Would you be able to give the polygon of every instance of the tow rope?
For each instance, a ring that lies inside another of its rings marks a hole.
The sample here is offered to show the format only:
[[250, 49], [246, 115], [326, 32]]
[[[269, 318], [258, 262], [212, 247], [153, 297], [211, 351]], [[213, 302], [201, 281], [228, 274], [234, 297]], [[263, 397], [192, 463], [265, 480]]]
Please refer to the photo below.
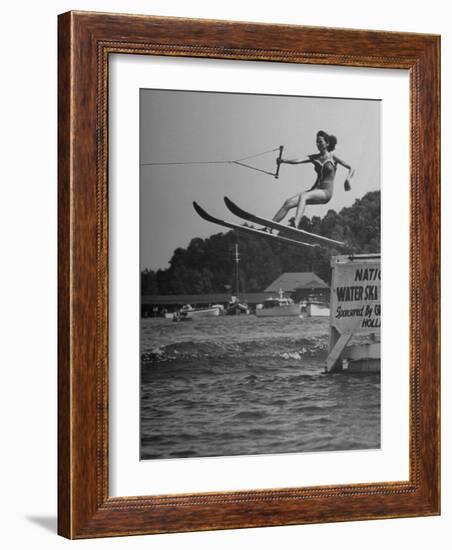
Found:
[[[182, 165], [197, 165], [220, 164], [233, 164], [264, 173], [278, 179], [279, 175], [280, 163], [278, 162], [282, 157], [282, 153], [284, 148], [282, 145], [276, 148], [252, 155], [237, 159], [229, 160], [201, 161], [168, 162], [148, 162], [142, 163], [142, 166], [159, 166]], [[276, 160], [276, 167], [274, 172], [262, 169], [244, 162], [245, 161], [265, 155], [272, 152], [275, 152], [279, 150], [279, 154]]]

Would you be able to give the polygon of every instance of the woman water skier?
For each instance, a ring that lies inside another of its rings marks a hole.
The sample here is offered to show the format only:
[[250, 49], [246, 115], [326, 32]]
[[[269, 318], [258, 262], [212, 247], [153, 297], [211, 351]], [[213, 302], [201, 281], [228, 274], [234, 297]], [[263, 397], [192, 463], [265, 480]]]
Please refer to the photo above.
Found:
[[312, 188], [307, 191], [299, 193], [285, 201], [272, 220], [280, 223], [292, 208], [297, 208], [294, 220], [294, 225], [297, 229], [300, 222], [307, 204], [325, 204], [329, 202], [333, 194], [333, 186], [338, 163], [339, 164], [349, 170], [343, 187], [347, 191], [351, 190], [350, 180], [354, 173], [354, 169], [349, 165], [332, 153], [337, 143], [337, 138], [322, 131], [318, 131], [316, 137], [316, 143], [319, 153], [307, 156], [306, 158], [289, 160], [290, 159], [278, 159], [278, 163], [295, 164], [313, 163], [317, 178]]

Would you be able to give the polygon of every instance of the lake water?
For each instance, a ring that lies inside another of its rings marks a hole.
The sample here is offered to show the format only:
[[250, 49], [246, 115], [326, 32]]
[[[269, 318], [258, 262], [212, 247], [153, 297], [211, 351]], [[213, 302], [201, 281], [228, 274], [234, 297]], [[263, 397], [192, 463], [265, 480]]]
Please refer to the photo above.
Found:
[[328, 344], [328, 318], [261, 318], [250, 316], [224, 316], [177, 323], [163, 319], [143, 319], [141, 333], [141, 459], [270, 454], [380, 448], [380, 374], [323, 374]]

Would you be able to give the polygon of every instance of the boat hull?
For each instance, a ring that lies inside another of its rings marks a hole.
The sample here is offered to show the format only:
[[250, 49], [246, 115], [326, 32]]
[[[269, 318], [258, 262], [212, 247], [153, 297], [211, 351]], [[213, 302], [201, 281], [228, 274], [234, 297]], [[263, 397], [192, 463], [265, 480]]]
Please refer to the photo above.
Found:
[[218, 308], [208, 308], [210, 309], [195, 310], [191, 311], [181, 312], [181, 316], [184, 317], [191, 319], [203, 318], [210, 317], [218, 317], [220, 314], [220, 309]]
[[226, 310], [226, 314], [229, 315], [248, 315], [250, 312], [248, 306], [245, 305], [237, 302], [229, 304]]
[[308, 312], [308, 316], [313, 317], [329, 317], [330, 313], [330, 309], [328, 305], [322, 304], [313, 303], [309, 303], [307, 307]]

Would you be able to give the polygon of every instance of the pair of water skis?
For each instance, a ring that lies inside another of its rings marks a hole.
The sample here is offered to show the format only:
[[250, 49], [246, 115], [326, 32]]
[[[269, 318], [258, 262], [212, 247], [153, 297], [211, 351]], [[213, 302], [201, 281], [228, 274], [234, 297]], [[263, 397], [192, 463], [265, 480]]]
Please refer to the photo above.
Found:
[[352, 248], [345, 243], [292, 227], [284, 225], [268, 219], [257, 216], [242, 209], [227, 197], [223, 198], [229, 211], [243, 220], [263, 226], [263, 230], [248, 226], [229, 222], [215, 217], [211, 215], [195, 202], [193, 204], [195, 210], [201, 218], [212, 223], [237, 231], [259, 235], [265, 238], [298, 246], [315, 247], [320, 247], [325, 248], [343, 253], [350, 253]]

